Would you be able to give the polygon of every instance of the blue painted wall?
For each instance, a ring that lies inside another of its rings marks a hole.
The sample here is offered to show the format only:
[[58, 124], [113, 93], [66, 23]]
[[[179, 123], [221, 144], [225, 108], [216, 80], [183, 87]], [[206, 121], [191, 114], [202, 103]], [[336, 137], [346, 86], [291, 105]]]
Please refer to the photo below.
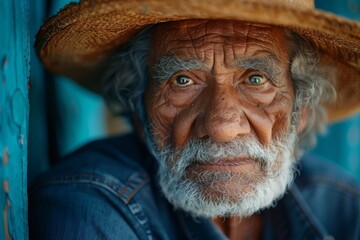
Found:
[[46, 15], [46, 1], [40, 0], [32, 0], [30, 7], [30, 27], [29, 25], [30, 43], [31, 72], [30, 79], [31, 83], [30, 98], [30, 104], [31, 104], [29, 120], [29, 133], [28, 156], [29, 160], [28, 171], [28, 178], [30, 183], [35, 176], [49, 168], [48, 147], [47, 127], [46, 108], [45, 102], [50, 101], [46, 97], [45, 72], [33, 48], [36, 34], [44, 20]]
[[[360, 115], [356, 115], [344, 121], [330, 124], [326, 134], [318, 137], [318, 143], [313, 152], [326, 157], [330, 159], [354, 176], [360, 179]], [[331, 11], [342, 16], [360, 21], [360, 0], [335, 0], [331, 1], [327, 0], [316, 0], [316, 7], [327, 11]]]
[[30, 69], [30, 59], [29, 20], [29, 4], [27, 0], [17, 1], [5, 1], [0, 1], [0, 14], [1, 12], [0, 31], [0, 213], [0, 239], [27, 239], [27, 180], [27, 147], [28, 125], [28, 112], [29, 108], [28, 93], [28, 84]]
[[[31, 97], [35, 104], [31, 110], [30, 119], [30, 125], [34, 127], [30, 131], [30, 138], [35, 140], [30, 143], [29, 150], [31, 161], [35, 161], [29, 165], [29, 181], [31, 182], [36, 175], [48, 168], [51, 162], [56, 162], [61, 157], [85, 143], [96, 138], [104, 137], [107, 133], [105, 127], [105, 104], [102, 98], [98, 95], [88, 91], [67, 78], [46, 72], [41, 68], [33, 50], [32, 54], [36, 68], [32, 75], [32, 81], [36, 86], [33, 87], [32, 92], [37, 92]], [[35, 35], [40, 27], [45, 16], [50, 16], [56, 13], [71, 0], [64, 0], [48, 1], [45, 10], [43, 1], [36, 0], [37, 6], [32, 7], [34, 14], [32, 34]], [[36, 146], [44, 146], [40, 148]]]

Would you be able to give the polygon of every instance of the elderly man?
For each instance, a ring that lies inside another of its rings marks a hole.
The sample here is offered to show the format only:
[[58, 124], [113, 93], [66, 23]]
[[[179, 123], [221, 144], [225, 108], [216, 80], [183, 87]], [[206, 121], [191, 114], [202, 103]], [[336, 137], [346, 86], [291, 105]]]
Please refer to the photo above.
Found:
[[360, 188], [356, 182], [332, 166], [313, 157], [304, 155], [304, 148], [314, 145], [314, 133], [325, 125], [327, 112], [331, 120], [342, 118], [359, 110], [359, 46], [359, 25], [312, 9], [311, 1], [181, 1], [87, 1], [69, 5], [44, 25], [39, 33], [37, 45], [41, 59], [50, 70], [70, 76], [88, 87], [96, 90], [96, 80], [102, 79], [103, 92], [111, 106], [122, 113], [131, 112], [136, 133], [90, 143], [72, 154], [52, 171], [40, 177], [30, 193], [29, 211], [30, 237], [34, 239], [225, 239], [329, 239], [360, 239]]

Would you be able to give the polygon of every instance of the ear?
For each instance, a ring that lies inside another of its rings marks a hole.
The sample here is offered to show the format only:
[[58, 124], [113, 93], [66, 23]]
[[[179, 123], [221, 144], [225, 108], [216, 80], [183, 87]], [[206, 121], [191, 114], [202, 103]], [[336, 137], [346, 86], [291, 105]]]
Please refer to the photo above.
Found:
[[303, 132], [303, 131], [306, 127], [308, 123], [308, 116], [309, 112], [308, 108], [303, 107], [300, 111], [300, 116], [299, 123], [297, 129], [297, 133], [299, 134]]

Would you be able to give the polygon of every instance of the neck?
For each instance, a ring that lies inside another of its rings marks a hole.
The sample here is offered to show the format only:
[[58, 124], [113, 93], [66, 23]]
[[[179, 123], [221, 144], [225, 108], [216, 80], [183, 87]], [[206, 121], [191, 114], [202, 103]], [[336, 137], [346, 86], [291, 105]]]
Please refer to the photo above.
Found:
[[223, 217], [216, 217], [213, 221], [216, 225], [230, 240], [235, 239], [247, 240], [251, 239], [252, 240], [261, 239], [262, 227], [262, 220], [261, 215], [255, 214], [247, 218], [235, 217], [231, 217], [227, 218]]

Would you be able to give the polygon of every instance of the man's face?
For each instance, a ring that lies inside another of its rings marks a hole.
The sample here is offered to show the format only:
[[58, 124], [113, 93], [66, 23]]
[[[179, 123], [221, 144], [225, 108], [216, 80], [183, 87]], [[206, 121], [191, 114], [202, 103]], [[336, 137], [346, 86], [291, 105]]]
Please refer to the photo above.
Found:
[[[231, 21], [220, 21], [190, 20], [159, 25], [155, 30], [150, 61], [150, 80], [145, 95], [146, 110], [150, 125], [148, 139], [160, 163], [160, 179], [165, 195], [173, 204], [196, 214], [210, 216], [232, 214], [248, 215], [269, 204], [283, 193], [291, 177], [291, 158], [294, 142], [294, 132], [290, 131], [294, 92], [289, 75], [289, 51], [285, 34], [281, 28]], [[215, 208], [224, 209], [217, 211], [202, 209]], [[233, 210], [234, 206], [238, 206], [242, 210]], [[258, 200], [254, 198], [267, 198]]]

